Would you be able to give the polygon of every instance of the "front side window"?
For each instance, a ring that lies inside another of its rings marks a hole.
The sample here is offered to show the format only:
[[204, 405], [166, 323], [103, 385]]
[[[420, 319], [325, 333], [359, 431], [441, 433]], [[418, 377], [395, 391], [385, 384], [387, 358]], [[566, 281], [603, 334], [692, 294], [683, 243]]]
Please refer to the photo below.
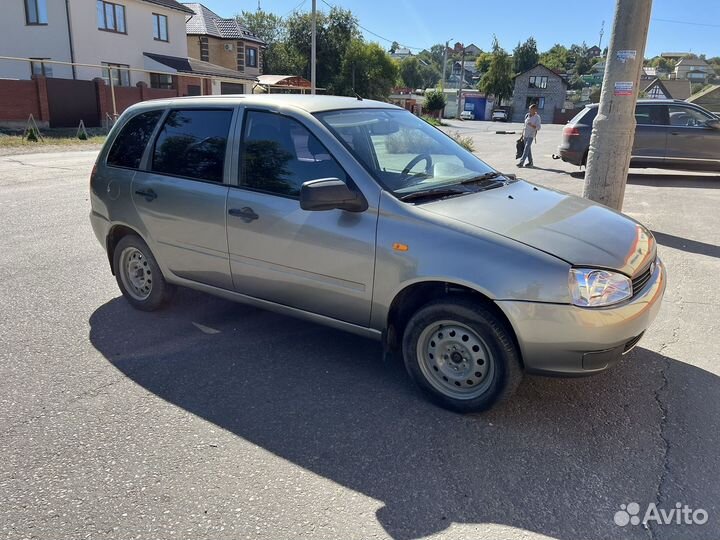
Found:
[[115, 140], [108, 154], [107, 160], [107, 164], [112, 166], [135, 169], [139, 168], [143, 152], [162, 113], [159, 109], [140, 114], [134, 117], [127, 122]]
[[112, 80], [112, 84], [115, 86], [130, 86], [130, 78], [129, 65], [103, 62], [103, 78], [106, 84], [110, 85]]
[[258, 191], [289, 197], [298, 197], [303, 183], [312, 180], [327, 178], [337, 178], [347, 182], [346, 174], [315, 136], [310, 133], [304, 126], [294, 119], [274, 113], [255, 111], [249, 111], [245, 119], [242, 159], [242, 169], [241, 186]]
[[356, 109], [324, 112], [316, 115], [355, 156], [381, 185], [397, 196], [465, 183], [478, 181], [477, 185], [488, 186], [478, 178], [493, 175], [495, 171], [474, 155], [460, 146], [448, 136], [407, 111], [387, 109]]
[[158, 135], [153, 152], [152, 170], [159, 173], [212, 182], [222, 183], [228, 135], [233, 112], [229, 110], [174, 110], [168, 116]]
[[97, 19], [98, 29], [114, 32], [122, 33], [126, 33], [125, 16], [125, 7], [122, 5], [109, 2], [102, 0], [97, 0], [96, 4], [97, 8]]
[[248, 47], [246, 50], [246, 67], [257, 67], [257, 54], [258, 52], [256, 48]]
[[43, 58], [37, 58], [30, 62], [31, 76], [39, 76], [52, 77], [52, 64], [47, 64], [42, 60], [50, 60]]
[[693, 108], [674, 105], [668, 106], [669, 114], [670, 126], [689, 127], [707, 127], [707, 121], [713, 118]]
[[48, 23], [46, 0], [24, 0], [25, 4], [26, 24], [31, 25], [44, 25]]
[[160, 41], [168, 41], [168, 21], [167, 16], [159, 14], [153, 14], [154, 39]]
[[538, 88], [543, 89], [547, 88], [547, 84], [548, 78], [547, 76], [531, 76], [529, 79], [529, 88]]

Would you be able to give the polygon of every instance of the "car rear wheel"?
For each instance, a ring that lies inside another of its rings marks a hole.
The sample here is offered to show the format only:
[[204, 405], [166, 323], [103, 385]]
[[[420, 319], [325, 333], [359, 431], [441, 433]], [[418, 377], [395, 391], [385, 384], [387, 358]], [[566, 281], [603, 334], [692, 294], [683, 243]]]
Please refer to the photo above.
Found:
[[139, 237], [135, 235], [129, 235], [122, 238], [118, 243], [114, 251], [113, 264], [115, 274], [118, 285], [123, 295], [131, 305], [137, 309], [145, 311], [153, 311], [158, 309], [169, 300], [174, 290], [173, 286], [167, 283], [152, 253], [146, 243]]
[[463, 413], [484, 410], [512, 395], [522, 379], [522, 371], [516, 345], [503, 320], [487, 307], [462, 299], [452, 301], [444, 300], [432, 302], [419, 310], [409, 321], [403, 337], [403, 355], [406, 368], [411, 377], [427, 397], [444, 408]]

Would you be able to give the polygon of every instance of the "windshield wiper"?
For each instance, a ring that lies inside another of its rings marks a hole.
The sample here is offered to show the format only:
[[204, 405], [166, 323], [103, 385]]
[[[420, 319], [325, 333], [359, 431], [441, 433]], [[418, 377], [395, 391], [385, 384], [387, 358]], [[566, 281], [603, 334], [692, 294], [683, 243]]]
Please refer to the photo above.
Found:
[[496, 171], [492, 171], [472, 178], [461, 181], [460, 184], [463, 185], [472, 184], [489, 180], [495, 179], [498, 177], [503, 176], [502, 174]]
[[416, 201], [422, 199], [430, 199], [441, 198], [449, 196], [465, 194], [471, 192], [463, 189], [442, 188], [427, 190], [417, 191], [405, 194], [399, 197], [400, 200], [405, 202], [412, 201]]

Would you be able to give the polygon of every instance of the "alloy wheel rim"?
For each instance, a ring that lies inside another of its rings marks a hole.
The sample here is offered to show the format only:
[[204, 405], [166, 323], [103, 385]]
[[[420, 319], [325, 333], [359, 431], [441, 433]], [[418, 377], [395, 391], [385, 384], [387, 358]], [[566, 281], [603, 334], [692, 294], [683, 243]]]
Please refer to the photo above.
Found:
[[495, 359], [485, 340], [467, 325], [455, 321], [445, 320], [433, 323], [425, 328], [418, 339], [417, 354], [421, 370], [426, 379], [432, 386], [443, 394], [455, 399], [474, 399], [485, 393], [492, 382], [495, 369]]
[[144, 254], [138, 249], [134, 247], [128, 247], [123, 250], [120, 259], [120, 275], [126, 290], [130, 296], [139, 301], [146, 300], [150, 295], [152, 291], [152, 271], [148, 261]]

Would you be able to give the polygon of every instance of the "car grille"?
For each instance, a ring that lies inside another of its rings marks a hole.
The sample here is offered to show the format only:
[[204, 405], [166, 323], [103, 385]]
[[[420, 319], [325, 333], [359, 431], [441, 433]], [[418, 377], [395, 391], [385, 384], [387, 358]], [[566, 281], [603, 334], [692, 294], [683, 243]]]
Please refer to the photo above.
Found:
[[633, 348], [635, 347], [642, 337], [644, 333], [644, 331], [637, 336], [631, 339], [625, 344], [623, 354], [627, 353], [628, 352]]
[[632, 293], [633, 297], [640, 293], [650, 279], [652, 275], [652, 271], [655, 265], [651, 263], [644, 271], [632, 279]]

